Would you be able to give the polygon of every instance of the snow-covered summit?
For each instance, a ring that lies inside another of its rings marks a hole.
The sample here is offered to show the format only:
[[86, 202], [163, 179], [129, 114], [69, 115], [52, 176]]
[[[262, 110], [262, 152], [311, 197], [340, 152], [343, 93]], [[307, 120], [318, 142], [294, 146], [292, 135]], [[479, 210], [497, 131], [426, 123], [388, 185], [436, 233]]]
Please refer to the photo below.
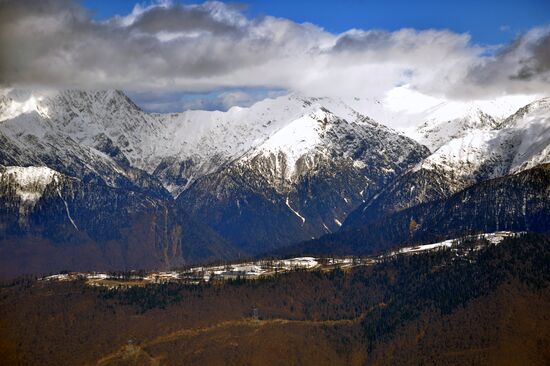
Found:
[[518, 172], [550, 161], [550, 98], [543, 98], [527, 105], [491, 128], [484, 126], [477, 128], [473, 127], [462, 132], [459, 137], [451, 139], [437, 149], [433, 154], [417, 165], [414, 169], [437, 169], [442, 170], [456, 177], [467, 185], [475, 183], [483, 179], [495, 178], [506, 174]]
[[490, 130], [496, 128], [509, 116], [522, 107], [542, 97], [537, 95], [507, 95], [485, 99], [465, 100], [452, 100], [442, 97], [430, 96], [417, 91], [409, 85], [403, 85], [392, 88], [384, 95], [378, 98], [357, 96], [344, 98], [346, 104], [362, 114], [370, 117], [382, 124], [389, 126], [426, 146], [433, 152], [450, 140], [461, 137], [472, 130]]
[[423, 122], [412, 132], [411, 136], [421, 143], [428, 147], [431, 151], [435, 151], [448, 142], [454, 139], [463, 137], [474, 131], [488, 131], [496, 129], [503, 123], [504, 119], [513, 113], [519, 108], [532, 101], [532, 97], [528, 96], [510, 96], [491, 100], [466, 102], [456, 101], [445, 101], [425, 110], [417, 116], [417, 120]]
[[[529, 96], [504, 97], [486, 101], [463, 102], [421, 97], [406, 88], [383, 100], [368, 99], [310, 98], [294, 94], [262, 100], [247, 108], [234, 107], [226, 111], [207, 111], [191, 110], [179, 113], [161, 114], [144, 112], [120, 91], [75, 91], [45, 92], [3, 91], [0, 96], [0, 138], [5, 143], [3, 165], [47, 165], [69, 175], [84, 174], [88, 171], [103, 177], [108, 184], [116, 185], [121, 175], [124, 180], [134, 180], [136, 172], [128, 169], [138, 169], [158, 179], [175, 197], [198, 179], [240, 159], [249, 160], [259, 155], [276, 157], [275, 168], [283, 172], [284, 179], [291, 180], [300, 161], [307, 164], [312, 161], [301, 157], [330, 152], [336, 139], [342, 145], [347, 144], [346, 133], [355, 136], [366, 135], [369, 129], [390, 135], [396, 132], [375, 122], [367, 116], [395, 121], [401, 119], [420, 126], [410, 135], [435, 153], [422, 164], [464, 171], [464, 175], [473, 175], [480, 169], [487, 169], [487, 161], [505, 161], [488, 176], [545, 161], [547, 143], [545, 139], [548, 124], [544, 99], [519, 111], [510, 118], [511, 113], [533, 98]], [[509, 150], [517, 149], [517, 157], [510, 158]], [[543, 137], [532, 144], [533, 133]]]
[[[226, 111], [201, 111], [191, 110], [180, 113], [163, 114], [147, 113], [140, 109], [120, 91], [70, 91], [35, 93], [30, 92], [12, 91], [3, 95], [0, 113], [3, 122], [0, 126], [0, 133], [23, 151], [31, 152], [46, 141], [63, 147], [63, 154], [56, 154], [57, 158], [72, 158], [83, 155], [82, 149], [99, 156], [96, 160], [106, 160], [103, 165], [110, 165], [117, 171], [116, 165], [129, 165], [159, 177], [164, 184], [174, 195], [178, 194], [197, 178], [214, 171], [260, 145], [280, 130], [328, 106], [344, 119], [356, 120], [360, 115], [343, 103], [329, 99], [309, 98], [291, 95], [261, 101], [247, 108], [234, 107]], [[26, 165], [36, 164], [38, 159], [26, 159], [22, 155], [19, 163]], [[80, 147], [72, 150], [67, 146], [69, 141]]]
[[[332, 114], [319, 110], [308, 115], [298, 118], [285, 126], [273, 134], [264, 142], [254, 149], [248, 156], [252, 157], [259, 152], [267, 155], [272, 154], [276, 156], [280, 154], [285, 154], [286, 156], [283, 175], [288, 179], [294, 174], [297, 160], [306, 154], [312, 151], [315, 147], [321, 143], [321, 136], [323, 132], [323, 126], [321, 121], [327, 121], [328, 118], [335, 118]], [[276, 163], [275, 169], [279, 168]], [[275, 162], [279, 162], [278, 158]]]
[[[289, 182], [295, 181], [303, 170], [298, 168], [299, 163], [313, 169], [320, 156], [330, 157], [337, 149], [340, 154], [352, 156], [354, 145], [351, 140], [363, 137], [365, 129], [379, 130], [388, 134], [396, 133], [360, 114], [339, 101], [324, 98], [322, 99], [305, 100], [309, 107], [309, 113], [288, 123], [271, 135], [262, 143], [252, 149], [245, 155], [244, 160], [250, 160], [260, 156], [273, 159], [272, 174]], [[349, 144], [342, 140], [343, 135], [347, 135], [349, 139]], [[361, 165], [365, 164], [359, 160], [355, 163]]]
[[521, 109], [507, 120], [505, 128], [517, 131], [518, 137], [518, 144], [515, 151], [515, 155], [511, 165], [511, 171], [515, 173], [535, 166], [539, 164], [550, 162], [550, 98], [547, 97], [532, 103]]

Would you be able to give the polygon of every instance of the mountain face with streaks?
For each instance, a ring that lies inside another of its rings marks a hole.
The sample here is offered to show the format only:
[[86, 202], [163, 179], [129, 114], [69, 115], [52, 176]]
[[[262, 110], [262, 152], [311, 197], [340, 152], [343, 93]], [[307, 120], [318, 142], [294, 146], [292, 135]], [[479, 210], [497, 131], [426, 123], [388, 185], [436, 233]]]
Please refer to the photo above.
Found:
[[187, 211], [233, 242], [254, 252], [273, 248], [336, 231], [349, 213], [402, 172], [428, 155], [428, 149], [358, 113], [343, 117], [326, 108], [331, 103], [321, 99], [306, 101], [309, 113], [291, 122], [240, 158], [216, 172], [198, 180], [178, 197], [178, 203]]
[[79, 177], [84, 181], [95, 182], [117, 188], [122, 188], [145, 193], [156, 197], [165, 198], [169, 196], [159, 180], [130, 162], [123, 150], [142, 152], [137, 147], [138, 141], [130, 139], [138, 129], [142, 134], [150, 133], [150, 123], [136, 106], [120, 92], [65, 92], [37, 96], [16, 92], [4, 97], [6, 107], [0, 111], [0, 139], [2, 146], [0, 153], [0, 164], [7, 166], [46, 166], [72, 177]]

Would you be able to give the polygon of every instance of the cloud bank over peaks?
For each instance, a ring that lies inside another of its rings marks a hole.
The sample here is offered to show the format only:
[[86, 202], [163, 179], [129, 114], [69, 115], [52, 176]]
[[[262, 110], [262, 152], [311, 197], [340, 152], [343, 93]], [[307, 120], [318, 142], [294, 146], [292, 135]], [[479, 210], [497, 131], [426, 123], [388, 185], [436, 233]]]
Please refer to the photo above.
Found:
[[[448, 30], [426, 30], [404, 29], [393, 31], [352, 29], [340, 34], [333, 34], [316, 25], [269, 16], [248, 18], [240, 7], [219, 2], [185, 5], [165, 1], [146, 6], [136, 5], [130, 14], [99, 21], [94, 20], [91, 13], [73, 0], [1, 0], [0, 5], [0, 46], [4, 51], [0, 57], [0, 83], [2, 87], [31, 87], [97, 89], [114, 88], [144, 92], [167, 93], [179, 91], [205, 93], [217, 90], [254, 89], [282, 89], [315, 96], [382, 96], [397, 86], [404, 85], [423, 94], [457, 99], [494, 97], [508, 94], [547, 93], [550, 76], [550, 27], [535, 28], [506, 45], [487, 47], [473, 45], [468, 34], [458, 34]], [[231, 91], [221, 103], [237, 103], [249, 97]]]

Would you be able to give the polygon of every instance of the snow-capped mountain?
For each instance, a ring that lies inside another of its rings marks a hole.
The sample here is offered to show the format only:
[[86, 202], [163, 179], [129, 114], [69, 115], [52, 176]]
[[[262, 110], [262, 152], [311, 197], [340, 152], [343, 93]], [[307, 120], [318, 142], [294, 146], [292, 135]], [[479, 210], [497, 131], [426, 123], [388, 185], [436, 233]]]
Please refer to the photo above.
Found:
[[421, 125], [417, 126], [411, 135], [411, 137], [426, 146], [433, 152], [437, 151], [441, 147], [451, 141], [465, 136], [472, 131], [489, 131], [497, 129], [505, 119], [532, 100], [532, 96], [515, 96], [483, 101], [462, 102], [458, 101], [448, 101], [442, 102], [423, 111], [416, 117], [418, 121], [422, 121]]
[[[200, 220], [239, 245], [258, 251], [265, 245], [275, 246], [337, 230], [348, 213], [401, 172], [427, 156], [428, 150], [411, 140], [357, 112], [338, 99], [322, 98], [308, 98], [292, 95], [261, 101], [248, 108], [234, 107], [225, 112], [189, 111], [171, 114], [145, 113], [120, 91], [30, 93], [14, 91], [4, 94], [0, 116], [0, 138], [4, 144], [0, 156], [0, 164], [7, 166], [46, 166], [68, 176], [110, 187], [127, 189], [166, 200], [167, 192], [179, 197], [177, 207], [193, 214]], [[254, 227], [253, 235], [248, 235], [247, 227]]]
[[2, 144], [0, 151], [0, 164], [15, 166], [47, 166], [71, 177], [78, 177], [86, 181], [98, 181], [110, 186], [141, 191], [160, 197], [169, 196], [158, 180], [143, 170], [131, 165], [121, 147], [131, 149], [139, 142], [128, 143], [129, 137], [134, 136], [137, 126], [148, 126], [147, 121], [139, 118], [141, 112], [123, 94], [115, 92], [98, 92], [94, 93], [76, 92], [65, 92], [37, 96], [15, 91], [4, 97], [4, 109], [0, 110], [0, 140]]
[[472, 185], [486, 180], [520, 172], [524, 170], [550, 161], [550, 105], [549, 98], [543, 98], [529, 104], [490, 128], [484, 124], [477, 128], [473, 126], [461, 132], [459, 137], [451, 138], [428, 157], [386, 187], [362, 208], [362, 213], [354, 213], [349, 219], [350, 223], [357, 220], [371, 220], [383, 214], [400, 210], [422, 203], [441, 199]]
[[524, 107], [504, 121], [503, 125], [503, 129], [510, 129], [517, 132], [518, 135], [517, 140], [521, 142], [515, 148], [515, 152], [510, 171], [515, 173], [550, 161], [550, 96], [531, 103]]
[[[289, 95], [271, 99], [263, 100], [247, 108], [234, 107], [225, 112], [217, 111], [210, 112], [190, 110], [182, 113], [163, 115], [155, 115], [166, 129], [162, 143], [164, 147], [161, 151], [159, 146], [153, 153], [152, 164], [143, 168], [160, 177], [170, 191], [177, 196], [198, 178], [214, 172], [223, 166], [245, 155], [276, 134], [290, 124], [315, 112], [319, 105], [314, 98], [306, 98], [294, 95]], [[323, 99], [322, 104], [340, 113], [347, 118], [352, 118], [357, 113], [342, 103], [328, 99]]]
[[[55, 165], [56, 169], [71, 175], [99, 174], [110, 186], [117, 186], [121, 180], [132, 180], [137, 170], [159, 179], [175, 197], [197, 178], [212, 172], [256, 147], [286, 125], [313, 112], [316, 107], [307, 99], [292, 95], [261, 101], [248, 108], [234, 107], [225, 112], [196, 111], [192, 110], [173, 114], [157, 114], [143, 112], [120, 91], [100, 91], [96, 92], [72, 91], [33, 93], [18, 91], [4, 92], [0, 106], [0, 137], [6, 146], [2, 151], [4, 164], [19, 165]], [[323, 103], [347, 119], [356, 112], [342, 103], [326, 99]]]
[[[354, 222], [364, 222], [423, 203], [445, 198], [453, 193], [485, 180], [519, 172], [549, 160], [549, 99], [540, 99], [512, 113], [512, 107], [525, 97], [466, 103], [435, 100], [419, 103], [414, 98], [403, 99], [405, 106], [399, 107], [394, 100], [313, 98], [291, 95], [261, 101], [247, 108], [234, 107], [224, 112], [195, 111], [167, 114], [145, 113], [120, 91], [78, 91], [44, 92], [4, 91], [0, 96], [0, 185], [5, 216], [16, 230], [3, 232], [6, 238], [35, 236], [51, 242], [61, 235], [63, 243], [72, 243], [85, 237], [102, 250], [124, 250], [119, 261], [141, 261], [127, 251], [128, 233], [141, 227], [140, 234], [158, 262], [185, 263], [191, 259], [212, 258], [217, 253], [256, 253], [334, 232]], [[419, 127], [414, 131], [398, 132], [375, 121], [372, 116], [385, 120], [414, 119]], [[428, 145], [432, 150], [405, 136], [405, 132]], [[148, 218], [152, 220], [152, 225], [140, 225]], [[205, 244], [200, 249], [190, 241]]]
[[[434, 151], [443, 148], [439, 155], [450, 155], [445, 150], [456, 150], [458, 145], [471, 145], [492, 139], [492, 134], [522, 102], [531, 98], [527, 96], [505, 97], [488, 101], [464, 102], [435, 100], [428, 103], [428, 108], [418, 111], [411, 107], [396, 109], [394, 100], [375, 100], [355, 98], [344, 103], [340, 99], [320, 98], [305, 98], [293, 95], [261, 101], [248, 108], [234, 107], [225, 112], [189, 111], [171, 114], [155, 114], [142, 111], [120, 91], [100, 91], [25, 92], [16, 90], [2, 93], [0, 104], [0, 138], [5, 146], [1, 151], [4, 165], [47, 165], [72, 176], [98, 176], [110, 185], [128, 187], [135, 185], [138, 189], [161, 190], [159, 182], [175, 197], [196, 180], [239, 158], [266, 143], [261, 149], [268, 150], [280, 149], [295, 157], [289, 157], [289, 163], [298, 159], [302, 148], [315, 143], [315, 136], [302, 136], [303, 141], [293, 141], [288, 135], [289, 131], [298, 132], [306, 123], [297, 122], [323, 107], [341, 118], [352, 121], [357, 118], [358, 112], [347, 105], [352, 105], [365, 116], [377, 116], [383, 120], [405, 118], [423, 121], [411, 136]], [[405, 89], [408, 104], [421, 97]]]
[[483, 180], [498, 177], [510, 173], [517, 172], [550, 161], [550, 98], [543, 98], [524, 107], [490, 130], [484, 126], [480, 128], [473, 128], [465, 132], [463, 136], [451, 139], [443, 145], [416, 167], [416, 169], [438, 169], [452, 172], [467, 185]]
[[382, 124], [390, 126], [426, 146], [433, 152], [453, 139], [461, 137], [473, 130], [491, 130], [497, 128], [508, 117], [522, 107], [543, 97], [535, 95], [509, 95], [486, 99], [465, 101], [459, 100], [449, 100], [445, 98], [429, 96], [412, 89], [407, 84], [390, 90], [381, 98], [364, 97], [344, 98], [347, 105]]
[[238, 159], [216, 172], [199, 179], [178, 197], [178, 201], [183, 208], [234, 242], [253, 251], [264, 250], [299, 240], [309, 239], [338, 229], [348, 213], [403, 171], [429, 154], [428, 149], [331, 99], [309, 99], [304, 104], [308, 113], [290, 122]]

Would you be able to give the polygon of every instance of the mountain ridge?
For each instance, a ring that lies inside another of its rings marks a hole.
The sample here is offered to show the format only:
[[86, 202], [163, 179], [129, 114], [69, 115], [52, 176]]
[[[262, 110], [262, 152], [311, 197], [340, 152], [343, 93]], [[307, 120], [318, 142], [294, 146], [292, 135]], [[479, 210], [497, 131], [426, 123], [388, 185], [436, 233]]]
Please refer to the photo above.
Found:
[[[225, 112], [187, 111], [181, 113], [161, 114], [144, 112], [122, 92], [115, 91], [64, 91], [40, 94], [17, 91], [2, 94], [0, 101], [0, 163], [4, 170], [24, 169], [16, 167], [47, 167], [66, 178], [76, 177], [75, 186], [84, 191], [60, 197], [55, 191], [49, 192], [53, 216], [26, 224], [26, 213], [47, 209], [42, 203], [42, 188], [34, 186], [29, 190], [6, 185], [3, 206], [19, 220], [20, 235], [32, 234], [47, 240], [49, 233], [40, 229], [40, 222], [50, 220], [63, 224], [59, 234], [69, 237], [80, 230], [79, 219], [73, 219], [72, 209], [83, 210], [88, 203], [100, 215], [111, 203], [102, 208], [83, 196], [103, 193], [129, 205], [111, 208], [116, 212], [140, 212], [145, 207], [157, 207], [150, 216], [154, 222], [163, 222], [178, 233], [170, 240], [151, 240], [155, 248], [181, 247], [189, 248], [187, 259], [177, 249], [165, 263], [184, 263], [188, 260], [213, 259], [218, 252], [224, 260], [238, 254], [252, 255], [337, 232], [357, 223], [364, 225], [420, 205], [446, 199], [451, 195], [490, 179], [524, 171], [550, 160], [550, 143], [548, 98], [540, 99], [521, 108], [505, 119], [503, 110], [494, 118], [483, 111], [483, 103], [440, 103], [426, 113], [434, 118], [418, 127], [436, 135], [442, 145], [434, 151], [361, 113], [339, 98], [307, 98], [295, 94], [264, 100], [246, 108], [234, 107]], [[111, 228], [104, 222], [101, 230], [118, 233], [140, 221], [134, 214], [121, 214], [125, 219]], [[201, 249], [186, 241], [200, 234], [213, 239]], [[19, 188], [21, 194], [36, 195], [40, 204], [14, 199]], [[188, 232], [180, 233], [176, 227], [184, 225], [176, 217], [187, 219]], [[449, 123], [459, 127], [443, 135], [440, 128]], [[127, 237], [117, 234], [121, 249]], [[164, 212], [162, 220], [155, 212]], [[71, 201], [76, 195], [80, 201]]]

